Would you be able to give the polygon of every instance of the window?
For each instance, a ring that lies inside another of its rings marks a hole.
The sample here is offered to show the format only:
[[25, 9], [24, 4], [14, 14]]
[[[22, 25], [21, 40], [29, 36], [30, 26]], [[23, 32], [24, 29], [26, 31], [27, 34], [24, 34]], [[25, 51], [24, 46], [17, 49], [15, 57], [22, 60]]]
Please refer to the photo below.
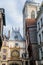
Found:
[[[43, 31], [42, 31], [42, 42], [43, 42]], [[42, 43], [43, 44], [43, 43]]]
[[6, 46], [6, 42], [5, 40], [3, 46]]
[[6, 53], [8, 51], [5, 49], [3, 49], [3, 53]]
[[41, 47], [41, 56], [43, 60], [43, 51]]
[[41, 17], [41, 21], [42, 23], [42, 19]]
[[26, 54], [24, 52], [22, 55], [22, 58], [26, 58]]
[[41, 17], [41, 26], [43, 26], [43, 22]]
[[42, 40], [43, 38], [43, 30], [42, 32]]
[[28, 61], [26, 61], [25, 64], [28, 65]]
[[31, 14], [31, 18], [35, 18], [35, 11], [32, 11]]
[[38, 30], [40, 30], [40, 23], [38, 23]]
[[15, 38], [16, 41], [18, 39], [18, 35], [15, 35], [14, 39]]
[[42, 56], [42, 60], [43, 58], [43, 52], [41, 52]]
[[3, 55], [3, 60], [6, 60], [6, 55]]
[[18, 43], [15, 43], [15, 46], [18, 46]]
[[39, 33], [39, 40], [40, 42], [39, 43], [41, 44], [41, 35]]

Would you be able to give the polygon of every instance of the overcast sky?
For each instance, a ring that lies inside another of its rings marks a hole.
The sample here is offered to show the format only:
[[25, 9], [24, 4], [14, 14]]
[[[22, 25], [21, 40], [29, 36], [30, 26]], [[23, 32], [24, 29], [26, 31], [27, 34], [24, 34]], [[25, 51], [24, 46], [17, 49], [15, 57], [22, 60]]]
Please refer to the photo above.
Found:
[[[23, 32], [23, 17], [22, 12], [24, 4], [26, 0], [0, 0], [0, 7], [5, 9], [5, 14], [6, 18], [5, 16], [6, 20], [6, 27], [4, 27], [4, 34], [10, 29], [11, 31], [12, 26], [15, 30], [15, 27], [20, 28], [21, 35]], [[41, 2], [43, 0], [37, 0], [37, 2]]]

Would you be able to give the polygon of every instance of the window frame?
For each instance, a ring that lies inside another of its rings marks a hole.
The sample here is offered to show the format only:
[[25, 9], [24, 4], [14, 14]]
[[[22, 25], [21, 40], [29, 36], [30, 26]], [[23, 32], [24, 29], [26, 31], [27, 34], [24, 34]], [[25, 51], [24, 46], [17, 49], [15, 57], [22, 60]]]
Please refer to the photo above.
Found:
[[15, 46], [18, 46], [18, 43], [15, 43]]
[[39, 42], [41, 45], [41, 34], [39, 34], [39, 38], [40, 42]]
[[6, 60], [6, 55], [3, 55], [3, 60]]
[[3, 53], [6, 53], [7, 51], [7, 49], [3, 49]]

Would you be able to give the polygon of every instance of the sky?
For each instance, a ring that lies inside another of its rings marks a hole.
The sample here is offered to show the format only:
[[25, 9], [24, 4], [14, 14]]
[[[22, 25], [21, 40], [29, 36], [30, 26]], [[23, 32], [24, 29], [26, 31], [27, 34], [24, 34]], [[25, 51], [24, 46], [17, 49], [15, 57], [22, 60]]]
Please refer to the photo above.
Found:
[[[8, 30], [11, 30], [13, 26], [14, 30], [15, 28], [19, 28], [20, 30], [21, 35], [23, 35], [23, 12], [22, 14], [23, 7], [25, 3], [26, 0], [0, 0], [0, 8], [4, 8], [5, 10], [5, 17], [6, 27], [5, 25], [3, 30], [5, 35], [6, 34], [8, 33]], [[42, 1], [43, 0], [36, 0], [38, 3]]]

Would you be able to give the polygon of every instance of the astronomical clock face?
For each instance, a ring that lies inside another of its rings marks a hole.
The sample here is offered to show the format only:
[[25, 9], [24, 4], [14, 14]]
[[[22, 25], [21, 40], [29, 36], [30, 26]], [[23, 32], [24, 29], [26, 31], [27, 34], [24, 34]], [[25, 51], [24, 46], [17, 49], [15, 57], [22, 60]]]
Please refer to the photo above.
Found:
[[15, 51], [12, 51], [11, 55], [13, 56], [11, 57], [19, 57], [19, 52], [17, 50], [13, 50]]

